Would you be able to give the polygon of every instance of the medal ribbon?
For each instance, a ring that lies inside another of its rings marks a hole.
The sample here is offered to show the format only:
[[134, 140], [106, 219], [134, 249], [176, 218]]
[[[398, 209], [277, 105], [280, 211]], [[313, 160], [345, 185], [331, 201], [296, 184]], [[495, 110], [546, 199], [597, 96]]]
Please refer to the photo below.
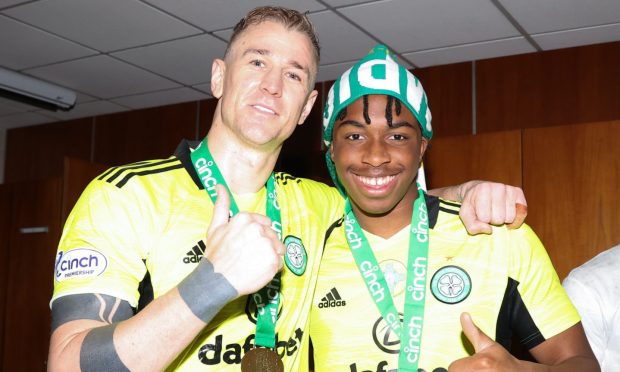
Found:
[[[258, 310], [256, 325], [255, 345], [270, 348], [275, 348], [275, 328], [279, 303], [280, 273], [277, 273], [268, 285], [252, 295]], [[230, 212], [231, 217], [239, 213], [239, 209], [230, 191], [208, 148], [206, 137], [190, 155], [193, 165], [204, 187], [214, 204], [217, 197], [215, 190], [216, 184], [223, 184], [229, 193], [231, 201]], [[272, 221], [271, 226], [281, 241], [282, 235], [281, 216], [276, 194], [274, 174], [272, 172], [266, 184], [266, 214]]]
[[418, 196], [414, 203], [410, 227], [406, 287], [406, 293], [402, 324], [383, 273], [363, 231], [359, 225], [351, 208], [350, 200], [347, 198], [345, 206], [345, 235], [355, 261], [370, 294], [384, 320], [395, 334], [400, 337], [399, 371], [410, 371], [417, 372], [420, 355], [425, 302], [427, 273], [428, 249], [429, 245], [428, 214], [423, 191], [418, 184]]

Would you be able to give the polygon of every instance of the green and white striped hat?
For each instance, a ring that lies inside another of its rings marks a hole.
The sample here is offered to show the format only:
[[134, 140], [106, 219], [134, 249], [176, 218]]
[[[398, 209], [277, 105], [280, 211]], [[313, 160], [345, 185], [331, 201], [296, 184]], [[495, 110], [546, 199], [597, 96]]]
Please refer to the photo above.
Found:
[[[428, 104], [428, 100], [421, 83], [415, 76], [404, 67], [398, 64], [386, 46], [380, 44], [375, 46], [367, 56], [358, 62], [339, 77], [332, 86], [328, 94], [324, 109], [323, 126], [323, 139], [327, 147], [331, 145], [334, 123], [340, 111], [364, 95], [380, 94], [393, 96], [402, 102], [414, 115], [420, 125], [422, 136], [430, 140], [432, 136], [431, 114]], [[329, 171], [334, 183], [344, 195], [344, 190], [337, 177], [335, 167], [327, 150], [326, 160]]]

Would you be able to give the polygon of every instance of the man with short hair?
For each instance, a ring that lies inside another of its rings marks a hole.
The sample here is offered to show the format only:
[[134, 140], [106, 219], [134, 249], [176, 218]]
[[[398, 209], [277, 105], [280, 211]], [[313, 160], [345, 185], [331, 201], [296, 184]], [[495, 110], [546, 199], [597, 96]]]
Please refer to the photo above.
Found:
[[[494, 227], [491, 235], [469, 235], [459, 219], [459, 204], [426, 194], [416, 181], [419, 166], [432, 134], [430, 107], [420, 81], [396, 61], [385, 46], [378, 45], [336, 81], [328, 93], [324, 118], [324, 139], [328, 147], [326, 159], [334, 182], [346, 198], [343, 218], [333, 225], [327, 237], [311, 312], [310, 329], [316, 371], [447, 371], [493, 370], [498, 371], [548, 370], [596, 371], [598, 366], [586, 339], [577, 313], [564, 291], [543, 246], [529, 226], [511, 229], [505, 226]], [[542, 365], [518, 360], [507, 352], [513, 333]]]
[[[250, 12], [235, 28], [224, 58], [213, 61], [211, 87], [218, 102], [208, 135], [201, 142], [182, 142], [172, 157], [111, 168], [89, 184], [69, 217], [60, 242], [55, 268], [55, 287], [51, 304], [53, 321], [48, 365], [50, 370], [193, 370], [209, 367], [219, 370], [260, 369], [267, 365], [274, 369], [299, 370], [307, 369], [308, 315], [325, 234], [330, 225], [338, 219], [343, 201], [338, 192], [321, 183], [273, 172], [282, 144], [306, 118], [318, 94], [313, 88], [319, 61], [318, 43], [309, 19], [297, 11], [276, 7], [260, 7]], [[508, 192], [505, 197], [513, 202], [523, 196]], [[496, 215], [490, 222], [505, 222], [502, 212], [498, 220]]]

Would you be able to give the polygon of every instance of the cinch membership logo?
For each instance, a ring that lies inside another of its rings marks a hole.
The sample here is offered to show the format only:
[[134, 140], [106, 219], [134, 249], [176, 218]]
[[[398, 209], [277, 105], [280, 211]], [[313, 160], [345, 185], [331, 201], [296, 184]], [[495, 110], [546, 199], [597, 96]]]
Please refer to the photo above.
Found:
[[55, 265], [55, 279], [59, 282], [72, 278], [97, 276], [103, 273], [107, 266], [107, 260], [105, 256], [99, 252], [91, 249], [79, 248], [66, 252], [60, 252], [58, 253]]
[[286, 252], [284, 257], [285, 263], [289, 270], [297, 276], [301, 276], [305, 272], [307, 264], [307, 254], [302, 242], [299, 238], [290, 235], [285, 238], [283, 243], [286, 248]]
[[471, 280], [468, 274], [462, 269], [456, 266], [445, 266], [438, 270], [433, 276], [431, 282], [431, 291], [435, 298], [441, 302], [448, 304], [455, 304], [461, 302], [468, 297], [472, 288]]

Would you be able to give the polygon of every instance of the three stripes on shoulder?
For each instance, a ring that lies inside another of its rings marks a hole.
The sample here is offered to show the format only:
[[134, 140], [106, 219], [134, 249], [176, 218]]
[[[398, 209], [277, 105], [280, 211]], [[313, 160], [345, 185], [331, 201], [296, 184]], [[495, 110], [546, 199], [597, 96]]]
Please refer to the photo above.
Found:
[[175, 157], [163, 160], [155, 160], [138, 162], [126, 165], [113, 167], [109, 169], [96, 179], [101, 181], [105, 181], [114, 185], [119, 188], [122, 188], [132, 177], [160, 173], [176, 169], [183, 168], [183, 166], [179, 159]]

